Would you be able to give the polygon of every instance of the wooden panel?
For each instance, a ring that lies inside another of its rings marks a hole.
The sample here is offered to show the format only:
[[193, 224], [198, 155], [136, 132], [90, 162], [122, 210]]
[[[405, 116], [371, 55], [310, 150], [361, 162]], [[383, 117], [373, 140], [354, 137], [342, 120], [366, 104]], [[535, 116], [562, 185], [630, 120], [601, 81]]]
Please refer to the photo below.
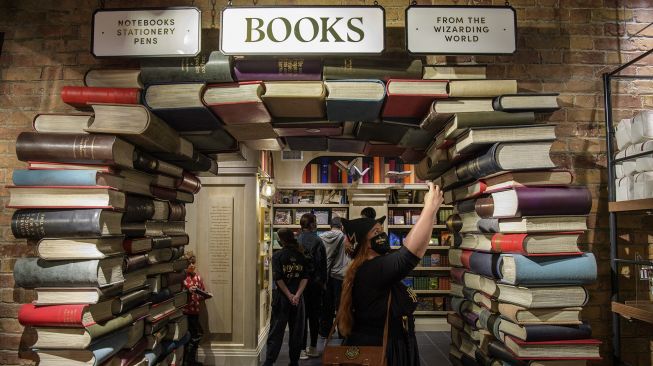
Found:
[[208, 239], [207, 237], [209, 271], [207, 284], [213, 293], [219, 294], [213, 304], [214, 311], [209, 319], [209, 330], [216, 333], [232, 333], [232, 304], [233, 284], [232, 265], [233, 231], [234, 197], [211, 196], [208, 214]]
[[612, 311], [618, 313], [624, 317], [628, 319], [637, 319], [649, 323], [653, 324], [653, 303], [625, 304], [617, 302], [612, 302]]
[[638, 200], [634, 200], [614, 202], [609, 202], [609, 211], [612, 212], [638, 211], [645, 210], [653, 210], [653, 199], [642, 199]]

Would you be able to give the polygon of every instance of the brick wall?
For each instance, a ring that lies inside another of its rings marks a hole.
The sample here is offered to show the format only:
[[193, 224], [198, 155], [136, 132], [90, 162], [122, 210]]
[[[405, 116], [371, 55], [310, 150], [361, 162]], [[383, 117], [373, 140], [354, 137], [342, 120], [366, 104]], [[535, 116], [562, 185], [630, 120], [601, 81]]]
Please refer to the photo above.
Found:
[[[490, 78], [518, 78], [521, 91], [560, 92], [564, 108], [550, 116], [549, 120], [556, 123], [559, 140], [554, 146], [556, 161], [575, 172], [577, 182], [589, 185], [594, 197], [594, 203], [589, 223], [592, 230], [582, 240], [598, 257], [600, 281], [591, 288], [591, 300], [585, 312], [593, 327], [596, 337], [605, 341], [603, 348], [604, 364], [610, 364], [609, 257], [607, 222], [606, 154], [604, 140], [601, 75], [653, 46], [653, 15], [651, 0], [515, 0], [510, 4], [517, 9], [519, 35], [518, 50], [514, 56], [454, 57], [431, 57], [432, 61], [488, 63]], [[0, 4], [0, 32], [6, 32], [0, 63], [0, 186], [11, 182], [12, 169], [24, 166], [14, 157], [14, 140], [19, 132], [29, 130], [32, 118], [38, 112], [69, 111], [57, 95], [63, 85], [80, 85], [84, 72], [91, 67], [129, 64], [124, 61], [96, 60], [89, 53], [92, 14], [99, 2], [89, 0], [15, 1], [2, 0]], [[15, 258], [34, 254], [34, 244], [12, 238], [9, 226], [12, 210], [0, 208], [0, 364], [32, 364], [30, 353], [18, 352], [22, 341], [30, 337], [16, 321], [18, 304], [32, 300], [33, 292], [14, 288], [12, 270]], [[618, 95], [614, 98], [615, 118], [630, 117], [641, 108], [653, 108], [653, 85], [635, 82], [617, 84]], [[624, 354], [633, 365], [652, 365], [652, 327], [638, 323], [624, 324]], [[621, 220], [625, 228], [623, 232], [624, 254], [632, 255], [634, 250], [649, 258], [653, 257], [653, 236], [638, 229], [651, 225], [651, 218]], [[403, 48], [403, 17], [408, 1], [379, 0], [379, 4], [385, 7], [388, 26], [393, 27], [388, 33], [387, 45], [392, 48]], [[109, 7], [190, 5], [192, 1], [140, 1], [112, 0], [106, 2]], [[331, 4], [371, 4], [371, 1], [354, 0], [309, 2], [300, 0], [259, 0], [258, 5]], [[211, 1], [198, 1], [196, 5], [203, 9], [203, 27], [211, 27]], [[437, 4], [488, 4], [492, 1], [475, 1], [433, 2]], [[7, 191], [0, 187], [0, 207], [6, 205]], [[634, 286], [626, 267], [624, 271], [624, 286]], [[652, 73], [653, 67], [640, 66], [631, 72]], [[216, 24], [223, 1], [217, 5]], [[252, 5], [236, 0], [234, 5]], [[504, 1], [493, 1], [498, 5]]]

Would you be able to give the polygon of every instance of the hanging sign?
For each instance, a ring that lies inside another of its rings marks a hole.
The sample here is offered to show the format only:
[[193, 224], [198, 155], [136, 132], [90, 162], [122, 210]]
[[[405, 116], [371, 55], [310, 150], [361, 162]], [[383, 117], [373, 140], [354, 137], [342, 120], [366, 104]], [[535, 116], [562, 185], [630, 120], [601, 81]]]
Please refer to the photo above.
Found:
[[512, 7], [506, 6], [411, 6], [406, 9], [406, 42], [408, 51], [415, 54], [513, 54], [516, 50], [516, 12]]
[[380, 54], [384, 49], [385, 13], [381, 6], [340, 7], [306, 6], [304, 7], [228, 7], [223, 10], [221, 16], [220, 48], [223, 53], [229, 55], [296, 55], [319, 54]]
[[200, 52], [201, 32], [201, 11], [195, 7], [175, 7], [173, 8], [122, 9], [106, 9], [98, 10], [93, 14], [92, 54], [97, 57], [182, 57], [195, 56]]

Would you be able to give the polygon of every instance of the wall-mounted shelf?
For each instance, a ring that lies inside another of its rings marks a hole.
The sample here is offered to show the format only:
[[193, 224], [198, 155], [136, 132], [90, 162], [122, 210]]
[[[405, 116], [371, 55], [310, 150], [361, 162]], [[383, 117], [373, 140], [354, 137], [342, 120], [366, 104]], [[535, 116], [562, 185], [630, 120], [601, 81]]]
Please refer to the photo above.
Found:
[[608, 207], [610, 212], [619, 212], [638, 211], [653, 210], [653, 199], [647, 199], [631, 200], [625, 201], [609, 202]]
[[614, 302], [613, 300], [612, 305], [612, 311], [619, 314], [627, 319], [635, 319], [649, 323], [653, 325], [653, 302], [646, 302], [642, 301], [635, 303], [625, 302], [627, 303]]

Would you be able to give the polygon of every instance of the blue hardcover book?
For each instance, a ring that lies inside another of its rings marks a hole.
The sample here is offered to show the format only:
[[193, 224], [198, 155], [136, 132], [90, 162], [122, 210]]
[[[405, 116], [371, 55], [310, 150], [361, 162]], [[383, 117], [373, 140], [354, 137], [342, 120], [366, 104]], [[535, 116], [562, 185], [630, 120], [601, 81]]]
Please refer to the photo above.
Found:
[[177, 348], [186, 345], [190, 340], [190, 332], [187, 332], [182, 338], [176, 341], [166, 341], [162, 342], [162, 351], [160, 359], [166, 356], [172, 352]]
[[324, 157], [320, 159], [320, 183], [329, 183], [329, 159]]
[[389, 236], [389, 242], [391, 247], [393, 248], [397, 248], [401, 246], [401, 240], [400, 236], [396, 233], [394, 232], [390, 232], [388, 238]]
[[470, 258], [470, 270], [476, 273], [486, 277], [493, 278], [500, 278], [497, 264], [499, 261], [499, 255], [494, 253], [473, 252]]
[[349, 80], [329, 80], [325, 82], [328, 93], [326, 100], [326, 111], [328, 120], [333, 121], [376, 121], [379, 117], [380, 113], [385, 97], [385, 87], [382, 81], [378, 80], [362, 79], [353, 79]]
[[532, 256], [528, 257], [516, 254], [501, 254], [496, 266], [498, 272], [501, 278], [501, 282], [513, 285], [528, 286], [561, 285], [580, 285], [592, 283], [597, 279], [597, 266], [595, 258], [592, 253], [584, 253], [583, 255], [577, 256]]
[[122, 177], [97, 170], [13, 170], [13, 184], [17, 186], [110, 186], [117, 189], [122, 189], [124, 180]]
[[176, 84], [160, 84], [150, 85], [145, 89], [144, 96], [144, 104], [156, 115], [165, 121], [169, 126], [178, 131], [205, 131], [218, 129], [222, 128], [222, 123], [218, 117], [204, 104], [203, 97], [204, 91], [207, 86], [203, 83], [180, 83]]

